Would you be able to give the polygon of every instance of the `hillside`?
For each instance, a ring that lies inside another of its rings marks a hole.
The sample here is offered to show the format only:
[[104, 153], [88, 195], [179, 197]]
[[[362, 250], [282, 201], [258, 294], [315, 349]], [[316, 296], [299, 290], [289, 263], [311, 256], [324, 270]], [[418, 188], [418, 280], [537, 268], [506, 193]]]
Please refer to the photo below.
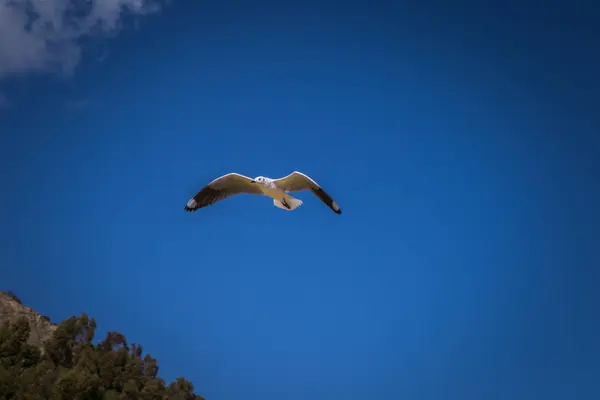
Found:
[[48, 399], [53, 398], [87, 400], [147, 399], [158, 400], [204, 400], [201, 396], [195, 394], [193, 384], [182, 377], [167, 385], [158, 375], [159, 366], [156, 359], [147, 354], [142, 356], [142, 346], [128, 343], [124, 335], [117, 332], [109, 332], [104, 340], [93, 344], [96, 321], [84, 314], [66, 319], [58, 325], [52, 323], [49, 318], [22, 304], [16, 295], [9, 292], [0, 292], [0, 399]]
[[4, 292], [0, 291], [0, 327], [5, 325], [8, 322], [14, 322], [23, 316], [29, 323], [31, 330], [30, 336], [27, 343], [34, 345], [39, 346], [53, 333], [57, 326], [50, 321], [49, 317], [44, 316], [32, 309], [22, 304], [20, 299], [11, 292]]

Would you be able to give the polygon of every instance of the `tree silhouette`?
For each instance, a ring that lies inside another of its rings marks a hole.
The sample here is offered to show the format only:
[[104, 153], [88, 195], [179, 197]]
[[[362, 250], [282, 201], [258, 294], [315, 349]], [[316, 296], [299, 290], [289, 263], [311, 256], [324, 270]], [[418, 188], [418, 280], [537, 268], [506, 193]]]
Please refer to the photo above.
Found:
[[116, 400], [137, 399], [146, 400], [205, 400], [195, 393], [193, 384], [184, 378], [178, 378], [168, 385], [158, 375], [158, 362], [148, 354], [143, 355], [142, 346], [133, 343], [129, 345], [124, 335], [117, 332], [108, 332], [105, 339], [96, 344], [92, 344], [97, 322], [84, 313], [80, 316], [68, 318], [62, 322], [43, 346], [43, 350], [27, 343], [30, 332], [29, 321], [23, 317], [0, 328], [0, 399], [39, 399]]

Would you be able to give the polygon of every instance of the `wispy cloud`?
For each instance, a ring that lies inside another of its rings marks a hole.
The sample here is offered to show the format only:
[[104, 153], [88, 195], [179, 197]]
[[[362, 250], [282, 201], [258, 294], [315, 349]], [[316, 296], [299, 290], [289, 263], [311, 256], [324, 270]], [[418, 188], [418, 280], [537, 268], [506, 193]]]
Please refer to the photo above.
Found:
[[87, 36], [111, 36], [117, 33], [121, 28], [123, 17], [126, 13], [135, 16], [144, 15], [158, 11], [164, 1], [158, 0], [0, 0], [0, 79], [13, 75], [34, 72], [56, 72], [70, 76], [80, 61], [82, 51], [79, 40]]

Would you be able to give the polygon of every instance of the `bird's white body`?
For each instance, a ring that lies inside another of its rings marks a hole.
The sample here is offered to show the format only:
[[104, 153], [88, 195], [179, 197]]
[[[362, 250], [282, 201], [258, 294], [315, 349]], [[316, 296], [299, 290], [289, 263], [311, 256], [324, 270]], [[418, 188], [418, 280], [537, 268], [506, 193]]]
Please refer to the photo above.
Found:
[[[265, 196], [271, 197], [274, 201], [274, 206], [289, 211], [295, 210], [304, 203], [300, 200], [295, 198], [289, 195], [285, 190], [278, 188], [273, 179], [268, 178], [264, 178], [264, 183], [261, 183], [259, 187]], [[289, 207], [285, 207], [286, 203]]]

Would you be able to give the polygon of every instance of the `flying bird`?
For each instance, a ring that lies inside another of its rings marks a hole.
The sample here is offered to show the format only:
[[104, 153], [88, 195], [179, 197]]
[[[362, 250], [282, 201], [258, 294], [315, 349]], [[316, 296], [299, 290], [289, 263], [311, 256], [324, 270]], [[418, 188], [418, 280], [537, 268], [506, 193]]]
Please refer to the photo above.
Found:
[[188, 201], [183, 210], [192, 212], [215, 203], [231, 196], [239, 194], [265, 195], [273, 199], [274, 206], [289, 211], [295, 210], [304, 203], [300, 200], [293, 197], [287, 193], [309, 190], [337, 214], [342, 214], [339, 206], [320, 185], [308, 176], [300, 172], [296, 171], [286, 176], [278, 179], [273, 179], [259, 175], [255, 179], [236, 173], [230, 173], [215, 179], [202, 189]]

